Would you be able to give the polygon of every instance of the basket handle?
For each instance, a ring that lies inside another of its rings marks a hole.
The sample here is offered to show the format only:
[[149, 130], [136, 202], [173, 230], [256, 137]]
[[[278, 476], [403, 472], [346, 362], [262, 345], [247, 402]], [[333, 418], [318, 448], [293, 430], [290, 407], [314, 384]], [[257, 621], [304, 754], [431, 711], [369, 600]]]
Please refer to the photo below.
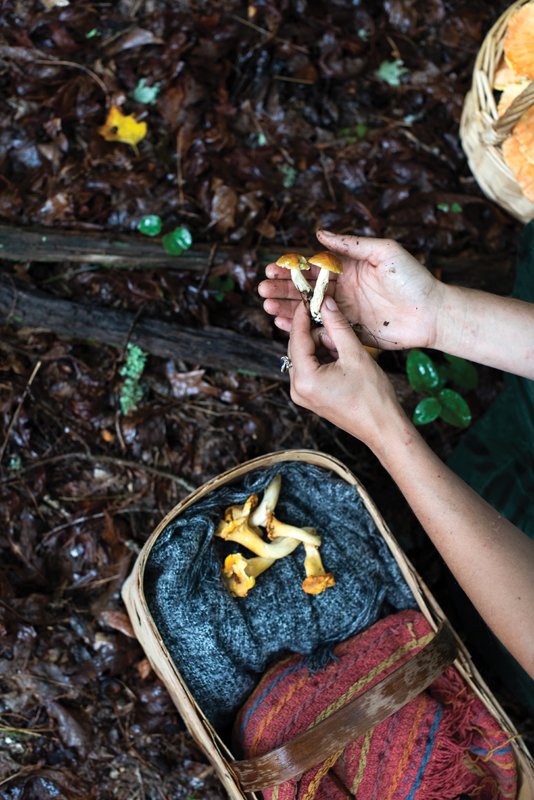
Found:
[[534, 103], [534, 81], [531, 81], [520, 94], [515, 98], [506, 111], [495, 123], [484, 132], [482, 138], [485, 144], [494, 145], [500, 144], [506, 139], [522, 116]]
[[442, 625], [432, 640], [413, 657], [368, 690], [354, 699], [322, 721], [269, 753], [246, 760], [228, 762], [243, 791], [256, 791], [279, 784], [296, 777], [320, 763], [341, 753], [346, 746], [397, 711], [428, 687], [453, 662], [457, 655], [456, 644], [452, 633], [447, 625]]

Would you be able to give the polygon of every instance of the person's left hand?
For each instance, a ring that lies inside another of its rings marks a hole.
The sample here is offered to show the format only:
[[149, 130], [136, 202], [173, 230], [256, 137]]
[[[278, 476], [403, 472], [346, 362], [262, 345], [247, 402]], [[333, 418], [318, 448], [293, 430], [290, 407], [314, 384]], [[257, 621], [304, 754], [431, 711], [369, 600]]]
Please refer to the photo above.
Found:
[[328, 420], [361, 440], [374, 450], [379, 449], [387, 430], [394, 424], [405, 418], [390, 382], [385, 374], [361, 344], [345, 317], [341, 313], [332, 297], [324, 301], [321, 311], [325, 330], [337, 350], [337, 360], [322, 364], [317, 357], [315, 341], [311, 331], [311, 320], [303, 303], [298, 306], [293, 317], [288, 350], [292, 365], [289, 372], [291, 384], [291, 397], [293, 401]]

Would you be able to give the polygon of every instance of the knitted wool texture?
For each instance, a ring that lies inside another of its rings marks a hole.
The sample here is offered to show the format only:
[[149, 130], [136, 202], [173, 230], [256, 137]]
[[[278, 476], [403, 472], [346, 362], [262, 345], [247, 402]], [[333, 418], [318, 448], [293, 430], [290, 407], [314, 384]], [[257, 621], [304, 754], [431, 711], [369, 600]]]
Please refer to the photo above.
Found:
[[[364, 629], [391, 611], [415, 606], [414, 599], [394, 559], [354, 487], [321, 468], [298, 462], [287, 462], [270, 469], [250, 472], [240, 484], [221, 488], [209, 494], [170, 523], [153, 546], [145, 570], [145, 597], [161, 637], [202, 711], [220, 732], [232, 724], [236, 713], [270, 664], [290, 653], [308, 654], [310, 665], [322, 665], [330, 656], [333, 645]], [[252, 555], [242, 547], [214, 538], [214, 531], [229, 504], [242, 504], [251, 493], [261, 494], [276, 473], [282, 474], [282, 488], [276, 511], [277, 518], [301, 527], [313, 526], [322, 537], [321, 554], [326, 569], [334, 573], [336, 585], [316, 597], [302, 592], [304, 552], [301, 544], [291, 555], [279, 560], [260, 577], [246, 599], [230, 596], [221, 579], [221, 569], [226, 553], [241, 551], [248, 557]]]
[[[483, 704], [470, 690], [453, 666], [430, 687], [397, 712], [328, 760], [307, 772], [300, 778], [263, 791], [264, 800], [344, 800], [354, 797], [367, 800], [444, 800], [475, 798], [479, 800], [503, 800], [516, 797], [517, 769], [509, 738]], [[287, 658], [268, 671], [237, 717], [234, 734], [237, 746], [248, 757], [265, 754], [317, 723], [402, 665], [428, 642], [432, 635], [430, 627], [420, 612], [408, 610], [380, 621], [363, 633], [335, 647], [337, 659], [312, 675], [299, 656]]]

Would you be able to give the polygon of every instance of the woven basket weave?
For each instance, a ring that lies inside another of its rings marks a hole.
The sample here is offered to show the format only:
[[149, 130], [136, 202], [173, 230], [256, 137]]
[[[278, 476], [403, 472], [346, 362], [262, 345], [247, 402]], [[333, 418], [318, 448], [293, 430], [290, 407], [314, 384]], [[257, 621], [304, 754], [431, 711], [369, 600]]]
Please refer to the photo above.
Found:
[[[146, 602], [144, 590], [144, 571], [152, 549], [158, 537], [175, 518], [209, 493], [232, 482], [239, 482], [249, 472], [268, 468], [274, 464], [295, 461], [321, 467], [355, 487], [366, 509], [391, 552], [412, 592], [419, 609], [435, 631], [447, 619], [430, 592], [395, 540], [375, 505], [360, 482], [341, 462], [326, 454], [304, 450], [290, 450], [268, 454], [247, 462], [224, 473], [193, 492], [174, 508], [161, 522], [147, 541], [138, 557], [131, 574], [123, 586], [122, 595], [137, 637], [155, 671], [164, 683], [188, 730], [213, 766], [230, 800], [258, 800], [262, 796], [241, 785], [238, 776], [240, 762], [236, 761], [228, 746], [221, 739], [197, 704], [164, 643]], [[457, 649], [456, 668], [473, 691], [509, 735], [518, 766], [518, 800], [534, 800], [534, 762], [514, 726], [488, 688], [472, 663], [470, 655], [459, 638], [453, 633]]]
[[499, 119], [493, 90], [494, 76], [503, 55], [503, 43], [509, 20], [513, 13], [523, 6], [529, 4], [533, 0], [517, 0], [502, 15], [488, 33], [480, 49], [475, 63], [471, 88], [465, 99], [460, 126], [460, 138], [472, 172], [484, 193], [516, 218], [525, 223], [534, 219], [534, 205], [522, 192], [512, 172], [504, 160], [500, 146], [510, 133], [523, 114], [534, 104], [534, 80], [530, 83]]

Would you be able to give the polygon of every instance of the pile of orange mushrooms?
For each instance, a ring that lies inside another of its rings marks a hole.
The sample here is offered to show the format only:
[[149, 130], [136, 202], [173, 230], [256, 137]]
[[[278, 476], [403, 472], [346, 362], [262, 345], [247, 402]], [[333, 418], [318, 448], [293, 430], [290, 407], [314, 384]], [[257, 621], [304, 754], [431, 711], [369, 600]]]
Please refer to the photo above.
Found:
[[[511, 16], [503, 43], [503, 57], [495, 73], [493, 88], [501, 92], [497, 109], [501, 117], [512, 103], [534, 79], [534, 3], [522, 7]], [[523, 193], [530, 201], [534, 203], [534, 105], [520, 119], [502, 145], [503, 157], [513, 174]]]
[[[237, 597], [246, 597], [248, 593], [255, 585], [257, 577], [267, 570], [277, 560], [289, 555], [302, 544], [305, 552], [304, 567], [306, 577], [301, 584], [303, 591], [309, 594], [320, 594], [326, 589], [335, 585], [334, 574], [325, 571], [319, 551], [322, 540], [315, 529], [308, 527], [300, 528], [277, 519], [274, 513], [280, 493], [281, 485], [281, 475], [277, 474], [265, 489], [261, 502], [256, 494], [249, 496], [243, 505], [233, 505], [226, 509], [224, 518], [216, 528], [215, 535], [228, 542], [236, 542], [256, 555], [247, 558], [241, 553], [234, 553], [227, 556], [224, 562], [222, 573], [223, 579], [230, 593]], [[264, 539], [264, 530], [268, 538]]]

